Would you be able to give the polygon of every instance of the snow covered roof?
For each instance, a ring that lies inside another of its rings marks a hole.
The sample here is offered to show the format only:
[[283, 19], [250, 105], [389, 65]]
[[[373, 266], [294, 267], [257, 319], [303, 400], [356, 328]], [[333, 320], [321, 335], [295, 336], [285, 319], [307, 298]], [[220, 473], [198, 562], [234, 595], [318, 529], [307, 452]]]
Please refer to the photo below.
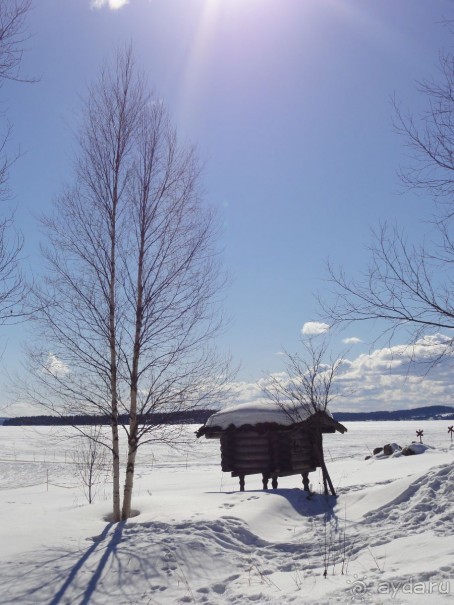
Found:
[[[248, 424], [253, 425], [261, 423], [273, 423], [285, 426], [291, 425], [295, 422], [289, 414], [277, 406], [270, 403], [254, 403], [250, 404], [242, 404], [229, 407], [215, 413], [209, 417], [205, 425], [207, 427], [218, 427], [222, 429], [226, 429], [231, 425], [238, 427]], [[301, 419], [296, 421], [303, 421], [310, 415], [305, 411], [301, 409], [302, 415]]]
[[[314, 416], [303, 407], [293, 407], [286, 411], [275, 404], [271, 403], [258, 403], [242, 404], [226, 408], [210, 416], [203, 427], [197, 433], [199, 437], [206, 432], [211, 433], [213, 429], [225, 430], [231, 427], [239, 428], [246, 425], [270, 424], [284, 426], [290, 426], [297, 423], [303, 422]], [[325, 409], [324, 417], [330, 419], [332, 423], [338, 425], [333, 419], [329, 411]], [[341, 429], [346, 429], [340, 425]]]

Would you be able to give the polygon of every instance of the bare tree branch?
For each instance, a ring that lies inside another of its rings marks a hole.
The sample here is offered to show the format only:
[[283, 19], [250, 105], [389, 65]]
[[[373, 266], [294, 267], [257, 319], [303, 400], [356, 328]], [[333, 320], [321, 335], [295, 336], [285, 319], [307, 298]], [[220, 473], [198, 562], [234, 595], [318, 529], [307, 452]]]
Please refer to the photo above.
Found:
[[[20, 256], [23, 246], [23, 236], [14, 228], [13, 221], [14, 212], [0, 217], [0, 324], [10, 323], [18, 320], [24, 313], [23, 303], [27, 293], [27, 288], [20, 270]], [[20, 78], [19, 71], [23, 53], [23, 45], [28, 37], [26, 26], [26, 18], [31, 6], [31, 0], [3, 0], [0, 4], [0, 86], [5, 80], [30, 81]], [[7, 122], [0, 138], [0, 201], [5, 201], [9, 196], [8, 180], [9, 170], [11, 166], [17, 158], [17, 154], [8, 155], [7, 147], [12, 127]]]
[[36, 80], [20, 77], [20, 67], [24, 51], [24, 44], [30, 38], [26, 26], [26, 19], [31, 7], [31, 0], [3, 0], [0, 4], [0, 85], [3, 80], [10, 80], [26, 82], [32, 82]]
[[335, 388], [335, 380], [343, 360], [339, 358], [335, 360], [327, 360], [328, 340], [315, 337], [302, 340], [303, 353], [291, 353], [284, 351], [285, 373], [277, 375], [273, 374], [267, 377], [263, 390], [265, 395], [287, 414], [293, 422], [301, 422], [310, 416], [319, 412], [326, 412], [329, 405], [338, 394]]
[[384, 320], [389, 327], [384, 331], [392, 335], [398, 327], [406, 327], [412, 334], [412, 343], [428, 332], [447, 330], [454, 346], [454, 313], [453, 286], [454, 246], [452, 231], [454, 216], [454, 55], [447, 54], [440, 57], [440, 81], [424, 81], [418, 85], [420, 92], [428, 98], [428, 109], [417, 117], [404, 113], [398, 103], [394, 101], [396, 130], [403, 138], [410, 153], [410, 165], [400, 170], [401, 180], [406, 187], [418, 189], [429, 194], [436, 204], [435, 219], [432, 223], [432, 232], [425, 242], [411, 244], [400, 229], [383, 224], [374, 235], [370, 248], [370, 262], [363, 275], [356, 279], [349, 278], [344, 270], [329, 264], [328, 271], [333, 288], [331, 301], [321, 300], [322, 310], [334, 322]]

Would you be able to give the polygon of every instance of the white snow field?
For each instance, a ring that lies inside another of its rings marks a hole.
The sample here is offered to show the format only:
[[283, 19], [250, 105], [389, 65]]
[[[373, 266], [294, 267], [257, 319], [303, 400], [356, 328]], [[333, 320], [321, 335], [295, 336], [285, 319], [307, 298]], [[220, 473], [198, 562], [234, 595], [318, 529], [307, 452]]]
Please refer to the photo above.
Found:
[[[220, 471], [219, 441], [193, 437], [196, 426], [184, 427], [191, 441], [187, 450], [176, 452], [160, 446], [145, 446], [139, 454], [133, 506], [140, 513], [127, 522], [114, 525], [104, 520], [110, 510], [110, 484], [102, 485], [94, 503], [88, 504], [75, 474], [70, 451], [75, 445], [68, 432], [55, 439], [55, 429], [0, 426], [0, 604], [99, 605], [252, 604], [417, 603], [454, 603], [454, 449], [448, 434], [449, 421], [345, 423], [349, 433], [324, 437], [326, 461], [339, 498], [322, 495], [319, 473], [310, 474], [314, 494], [309, 500], [297, 476], [280, 479], [278, 490], [261, 491], [261, 476], [246, 477], [246, 492], [238, 492], [237, 480]], [[394, 441], [404, 447], [415, 440], [418, 428], [424, 429], [424, 443], [431, 446], [421, 455], [363, 459], [374, 448]]]

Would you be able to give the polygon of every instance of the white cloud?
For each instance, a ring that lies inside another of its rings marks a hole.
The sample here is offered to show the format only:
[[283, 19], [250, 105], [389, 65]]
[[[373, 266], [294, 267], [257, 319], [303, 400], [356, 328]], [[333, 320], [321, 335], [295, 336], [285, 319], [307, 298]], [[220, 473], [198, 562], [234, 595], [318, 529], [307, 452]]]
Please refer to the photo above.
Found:
[[46, 364], [44, 370], [56, 376], [63, 376], [68, 374], [69, 370], [68, 366], [55, 355], [53, 353], [49, 353], [47, 359]]
[[[368, 354], [362, 354], [352, 358], [343, 360], [339, 373], [338, 386], [343, 395], [335, 399], [330, 407], [330, 411], [375, 411], [405, 409], [431, 405], [453, 405], [452, 386], [452, 375], [454, 363], [454, 350], [448, 337], [439, 334], [418, 340], [414, 345], [399, 345], [377, 349]], [[224, 405], [267, 401], [261, 388], [267, 383], [265, 377], [256, 382], [238, 382], [233, 385], [231, 400]], [[276, 379], [286, 380], [286, 373], [281, 372], [273, 374]]]
[[365, 410], [382, 410], [403, 409], [431, 405], [452, 405], [452, 371], [454, 363], [454, 352], [449, 338], [441, 334], [419, 339], [414, 345], [399, 345], [377, 349], [369, 354], [362, 354], [352, 360], [344, 361], [339, 379], [342, 386], [349, 395], [337, 401], [338, 409], [356, 411]]
[[347, 337], [342, 340], [343, 343], [349, 345], [353, 345], [358, 344], [363, 342], [360, 338], [356, 337]]
[[262, 402], [267, 400], [262, 391], [261, 383], [253, 382], [236, 382], [232, 384], [229, 400], [226, 404], [229, 405], [234, 405], [246, 403]]
[[129, 0], [91, 0], [91, 8], [100, 9], [104, 7], [107, 7], [112, 10], [117, 10], [129, 3]]
[[320, 322], [305, 322], [300, 332], [304, 335], [319, 335], [327, 332], [331, 328], [328, 324]]

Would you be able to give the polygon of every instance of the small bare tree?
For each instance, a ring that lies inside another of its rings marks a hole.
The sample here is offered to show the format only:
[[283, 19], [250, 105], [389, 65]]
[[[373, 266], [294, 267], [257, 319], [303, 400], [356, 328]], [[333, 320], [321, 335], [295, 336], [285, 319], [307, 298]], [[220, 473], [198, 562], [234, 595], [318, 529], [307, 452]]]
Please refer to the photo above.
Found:
[[[303, 352], [292, 354], [284, 351], [284, 360], [285, 370], [283, 374], [268, 376], [263, 390], [265, 395], [289, 417], [292, 423], [305, 421], [310, 418], [318, 420], [320, 413], [327, 412], [329, 405], [338, 394], [336, 387], [335, 380], [339, 373], [343, 359], [327, 360], [328, 346], [328, 339], [320, 335], [301, 340]], [[324, 461], [322, 432], [318, 423], [314, 427], [315, 431], [313, 446], [317, 452], [318, 463], [321, 467], [325, 494], [328, 494], [328, 486], [334, 496], [335, 490]], [[304, 489], [309, 490], [308, 472], [303, 474]]]
[[94, 500], [100, 485], [106, 482], [109, 475], [109, 470], [108, 451], [105, 446], [105, 442], [103, 435], [102, 427], [96, 426], [92, 426], [83, 434], [79, 435], [77, 439], [77, 446], [72, 453], [72, 459], [77, 477], [79, 478], [82, 484], [87, 501], [91, 504]]
[[335, 385], [335, 379], [339, 372], [342, 362], [342, 357], [335, 360], [327, 360], [328, 340], [319, 336], [301, 340], [304, 353], [294, 353], [284, 352], [285, 374], [271, 375], [267, 378], [263, 391], [268, 398], [289, 415], [293, 422], [299, 422], [306, 419], [310, 415], [326, 411], [330, 403], [338, 394]]

